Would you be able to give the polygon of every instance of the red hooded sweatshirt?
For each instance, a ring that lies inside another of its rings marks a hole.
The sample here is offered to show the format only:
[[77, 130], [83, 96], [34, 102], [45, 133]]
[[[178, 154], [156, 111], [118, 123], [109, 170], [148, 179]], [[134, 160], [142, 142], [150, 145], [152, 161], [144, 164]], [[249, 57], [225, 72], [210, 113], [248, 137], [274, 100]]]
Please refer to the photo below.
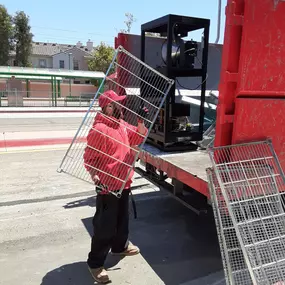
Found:
[[87, 137], [87, 146], [84, 155], [84, 161], [86, 169], [90, 172], [93, 171], [93, 175], [97, 175], [99, 178], [101, 183], [107, 186], [109, 191], [119, 190], [126, 179], [131, 168], [131, 170], [124, 188], [129, 189], [131, 185], [134, 172], [133, 168], [131, 167], [135, 159], [136, 151], [133, 147], [142, 143], [147, 132], [147, 128], [144, 136], [138, 133], [137, 127], [129, 124], [122, 120], [118, 120], [113, 117], [109, 118], [97, 112], [94, 122], [93, 127], [91, 128]]

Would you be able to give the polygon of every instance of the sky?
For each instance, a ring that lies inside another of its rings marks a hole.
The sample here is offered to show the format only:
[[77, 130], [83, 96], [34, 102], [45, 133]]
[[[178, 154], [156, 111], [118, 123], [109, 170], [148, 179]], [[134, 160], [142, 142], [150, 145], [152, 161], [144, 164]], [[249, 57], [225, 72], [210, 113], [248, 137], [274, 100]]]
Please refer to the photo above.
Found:
[[[75, 44], [80, 40], [84, 45], [90, 39], [96, 45], [103, 41], [110, 45], [114, 46], [114, 39], [120, 30], [126, 28], [124, 22], [126, 18], [125, 13], [132, 13], [136, 20], [133, 24], [131, 31], [132, 34], [140, 34], [140, 29], [142, 24], [168, 14], [175, 14], [179, 15], [210, 19], [210, 42], [215, 42], [217, 34], [218, 4], [218, 0], [182, 0], [178, 1], [162, 0], [129, 1], [125, 0], [117, 1], [111, 1], [85, 0], [81, 1], [51, 0], [46, 1], [28, 0], [2, 0], [1, 4], [5, 6], [9, 13], [13, 15], [17, 11], [23, 11], [30, 17], [30, 23], [34, 36], [33, 40], [36, 41], [69, 44]], [[223, 43], [226, 0], [222, 0], [221, 34], [219, 43]], [[189, 35], [195, 40], [200, 41], [201, 37], [201, 32], [199, 31]]]

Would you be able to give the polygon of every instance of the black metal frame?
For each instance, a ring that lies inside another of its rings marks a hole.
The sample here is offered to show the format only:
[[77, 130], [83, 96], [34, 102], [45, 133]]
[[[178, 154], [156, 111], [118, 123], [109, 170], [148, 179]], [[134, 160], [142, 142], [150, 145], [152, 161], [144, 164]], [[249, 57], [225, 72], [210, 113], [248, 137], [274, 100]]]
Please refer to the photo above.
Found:
[[[209, 36], [210, 20], [207, 19], [188, 17], [170, 14], [141, 25], [141, 60], [145, 62], [145, 32], [162, 33], [167, 37], [167, 59], [166, 66], [161, 72], [166, 76], [174, 80], [178, 77], [201, 77], [201, 99], [199, 123], [199, 132], [193, 132], [184, 131], [178, 132], [171, 132], [169, 128], [170, 124], [169, 123], [171, 119], [170, 112], [170, 105], [175, 103], [175, 84], [171, 89], [164, 105], [164, 133], [155, 132], [157, 133], [150, 133], [148, 142], [152, 143], [166, 150], [168, 144], [174, 143], [178, 137], [189, 137], [191, 141], [195, 142], [201, 140], [203, 136], [204, 112], [205, 95], [208, 58], [208, 50]], [[187, 36], [188, 32], [200, 29], [204, 29], [204, 45], [202, 55], [202, 68], [181, 68], [173, 67], [171, 61], [171, 57], [173, 38], [173, 29], [176, 24], [178, 24], [179, 33], [182, 37]]]

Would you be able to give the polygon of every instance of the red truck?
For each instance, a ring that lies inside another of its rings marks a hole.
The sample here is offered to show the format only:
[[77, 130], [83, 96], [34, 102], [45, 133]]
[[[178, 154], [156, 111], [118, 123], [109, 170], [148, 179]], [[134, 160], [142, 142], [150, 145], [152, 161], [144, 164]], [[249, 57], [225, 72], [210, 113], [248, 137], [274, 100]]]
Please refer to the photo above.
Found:
[[[285, 9], [285, 1], [266, 0], [261, 2], [257, 0], [246, 1], [242, 0], [228, 0], [225, 10], [226, 16], [224, 40], [223, 45], [209, 44], [208, 54], [209, 58], [208, 70], [211, 73], [208, 80], [212, 80], [206, 93], [215, 92], [218, 96], [218, 105], [205, 105], [205, 109], [209, 108], [216, 113], [208, 118], [212, 124], [215, 120], [215, 136], [213, 142], [215, 146], [222, 146], [271, 138], [272, 142], [282, 167], [285, 171], [285, 48], [285, 23], [284, 19]], [[153, 182], [164, 184], [168, 181], [173, 195], [187, 206], [199, 213], [205, 209], [203, 202], [207, 202], [210, 197], [206, 172], [206, 168], [210, 166], [210, 160], [206, 150], [198, 148], [190, 151], [164, 151], [153, 145], [147, 143], [140, 155], [140, 160], [145, 169], [138, 166], [137, 170], [149, 177]], [[120, 34], [115, 38], [115, 47], [120, 45], [140, 58], [140, 47], [141, 35]], [[152, 49], [161, 49], [161, 40], [154, 37], [149, 37], [148, 42]], [[192, 199], [195, 192], [198, 199]], [[191, 97], [195, 99], [195, 91]], [[189, 204], [187, 197], [191, 197]]]

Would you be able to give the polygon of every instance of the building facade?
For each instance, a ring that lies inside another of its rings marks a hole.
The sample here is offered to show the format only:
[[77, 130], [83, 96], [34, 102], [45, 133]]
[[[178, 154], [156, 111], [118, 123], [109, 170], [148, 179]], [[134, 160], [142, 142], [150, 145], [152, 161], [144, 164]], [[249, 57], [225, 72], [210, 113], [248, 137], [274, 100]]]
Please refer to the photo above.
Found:
[[[32, 53], [30, 57], [30, 62], [32, 67], [37, 68], [52, 68], [59, 69], [84, 70], [88, 70], [88, 59], [92, 54], [94, 47], [93, 42], [89, 40], [84, 46], [80, 41], [75, 45], [59, 44], [53, 43], [37, 42], [33, 42], [32, 47]], [[9, 65], [11, 66], [15, 66], [15, 54], [13, 51], [10, 56]]]

